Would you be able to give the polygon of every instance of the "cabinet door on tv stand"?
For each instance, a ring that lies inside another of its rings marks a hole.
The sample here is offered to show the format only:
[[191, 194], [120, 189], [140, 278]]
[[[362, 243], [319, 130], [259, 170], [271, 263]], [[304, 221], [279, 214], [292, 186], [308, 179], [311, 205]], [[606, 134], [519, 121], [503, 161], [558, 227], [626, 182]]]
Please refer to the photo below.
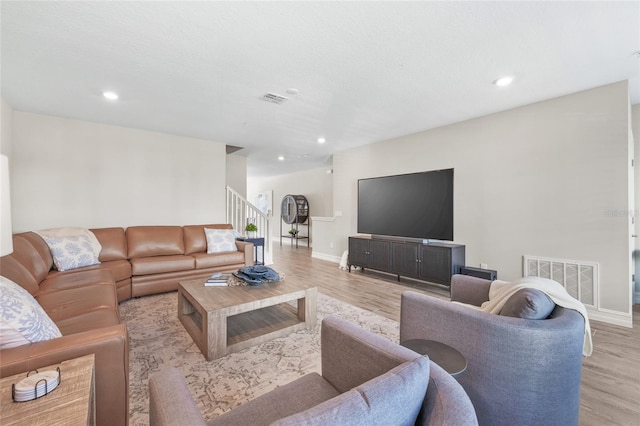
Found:
[[418, 273], [418, 245], [414, 243], [410, 243], [392, 242], [392, 272], [400, 276], [417, 277]]
[[387, 272], [391, 272], [391, 252], [390, 241], [372, 240], [369, 241], [369, 255], [368, 266], [373, 269]]
[[365, 239], [349, 237], [349, 265], [364, 267], [367, 266], [368, 260], [369, 244], [369, 240]]
[[419, 269], [420, 279], [435, 283], [449, 286], [452, 273], [452, 263], [451, 250], [448, 248], [430, 246], [426, 245], [420, 247], [420, 256]]

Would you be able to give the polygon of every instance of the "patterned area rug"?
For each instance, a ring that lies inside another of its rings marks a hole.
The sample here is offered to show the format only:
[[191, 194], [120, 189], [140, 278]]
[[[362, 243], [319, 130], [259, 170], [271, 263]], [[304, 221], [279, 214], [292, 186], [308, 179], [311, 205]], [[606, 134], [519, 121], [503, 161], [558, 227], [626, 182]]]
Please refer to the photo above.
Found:
[[128, 328], [130, 345], [130, 426], [148, 425], [148, 377], [155, 372], [170, 367], [177, 367], [183, 372], [192, 395], [205, 419], [210, 419], [310, 372], [320, 372], [320, 352], [319, 337], [321, 320], [328, 315], [334, 314], [394, 341], [398, 342], [398, 324], [394, 321], [318, 293], [318, 324], [315, 328], [302, 330], [209, 362], [204, 357], [177, 318], [177, 292], [129, 300], [120, 305], [120, 313]]

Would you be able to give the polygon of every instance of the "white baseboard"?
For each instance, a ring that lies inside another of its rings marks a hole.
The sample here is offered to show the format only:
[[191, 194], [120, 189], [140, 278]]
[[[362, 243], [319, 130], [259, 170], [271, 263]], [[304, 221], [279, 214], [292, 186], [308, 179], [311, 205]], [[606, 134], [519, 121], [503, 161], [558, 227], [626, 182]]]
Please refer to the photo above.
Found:
[[317, 251], [312, 251], [312, 256], [310, 257], [328, 261], [339, 264], [341, 260], [341, 257], [339, 256], [316, 252]]
[[587, 307], [587, 311], [589, 316], [589, 320], [599, 321], [623, 327], [632, 328], [633, 322], [631, 314], [622, 313], [615, 311], [605, 309], [601, 309], [597, 310]]

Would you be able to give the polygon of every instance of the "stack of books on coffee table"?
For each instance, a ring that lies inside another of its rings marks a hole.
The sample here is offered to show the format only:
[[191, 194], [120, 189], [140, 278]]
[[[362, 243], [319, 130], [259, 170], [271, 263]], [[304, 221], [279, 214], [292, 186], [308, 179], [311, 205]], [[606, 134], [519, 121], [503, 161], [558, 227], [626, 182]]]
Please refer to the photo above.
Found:
[[209, 287], [215, 287], [228, 286], [228, 280], [231, 276], [231, 274], [227, 273], [216, 273], [214, 274], [208, 278], [204, 285], [204, 286]]

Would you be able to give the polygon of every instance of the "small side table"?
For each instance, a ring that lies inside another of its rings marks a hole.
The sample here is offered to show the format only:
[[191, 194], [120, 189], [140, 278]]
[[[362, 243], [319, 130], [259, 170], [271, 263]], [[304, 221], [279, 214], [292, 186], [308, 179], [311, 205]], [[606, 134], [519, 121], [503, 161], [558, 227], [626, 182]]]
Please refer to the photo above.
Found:
[[[238, 238], [240, 240], [254, 244], [254, 265], [264, 265], [264, 248], [265, 238]], [[259, 252], [261, 256], [261, 260], [258, 260], [258, 256]], [[262, 249], [258, 250], [259, 246]]]
[[0, 424], [4, 426], [13, 425], [24, 425], [28, 426], [45, 425], [95, 425], [95, 408], [94, 355], [90, 354], [82, 357], [65, 361], [48, 367], [38, 368], [38, 371], [54, 370], [60, 366], [60, 384], [50, 393], [34, 400], [23, 402], [13, 402], [12, 398], [11, 385], [25, 378], [28, 372], [0, 379]]
[[401, 343], [401, 345], [422, 355], [427, 355], [433, 362], [437, 364], [454, 377], [461, 375], [467, 369], [467, 362], [463, 355], [457, 350], [450, 346], [443, 343], [431, 340], [417, 339], [412, 339]]

